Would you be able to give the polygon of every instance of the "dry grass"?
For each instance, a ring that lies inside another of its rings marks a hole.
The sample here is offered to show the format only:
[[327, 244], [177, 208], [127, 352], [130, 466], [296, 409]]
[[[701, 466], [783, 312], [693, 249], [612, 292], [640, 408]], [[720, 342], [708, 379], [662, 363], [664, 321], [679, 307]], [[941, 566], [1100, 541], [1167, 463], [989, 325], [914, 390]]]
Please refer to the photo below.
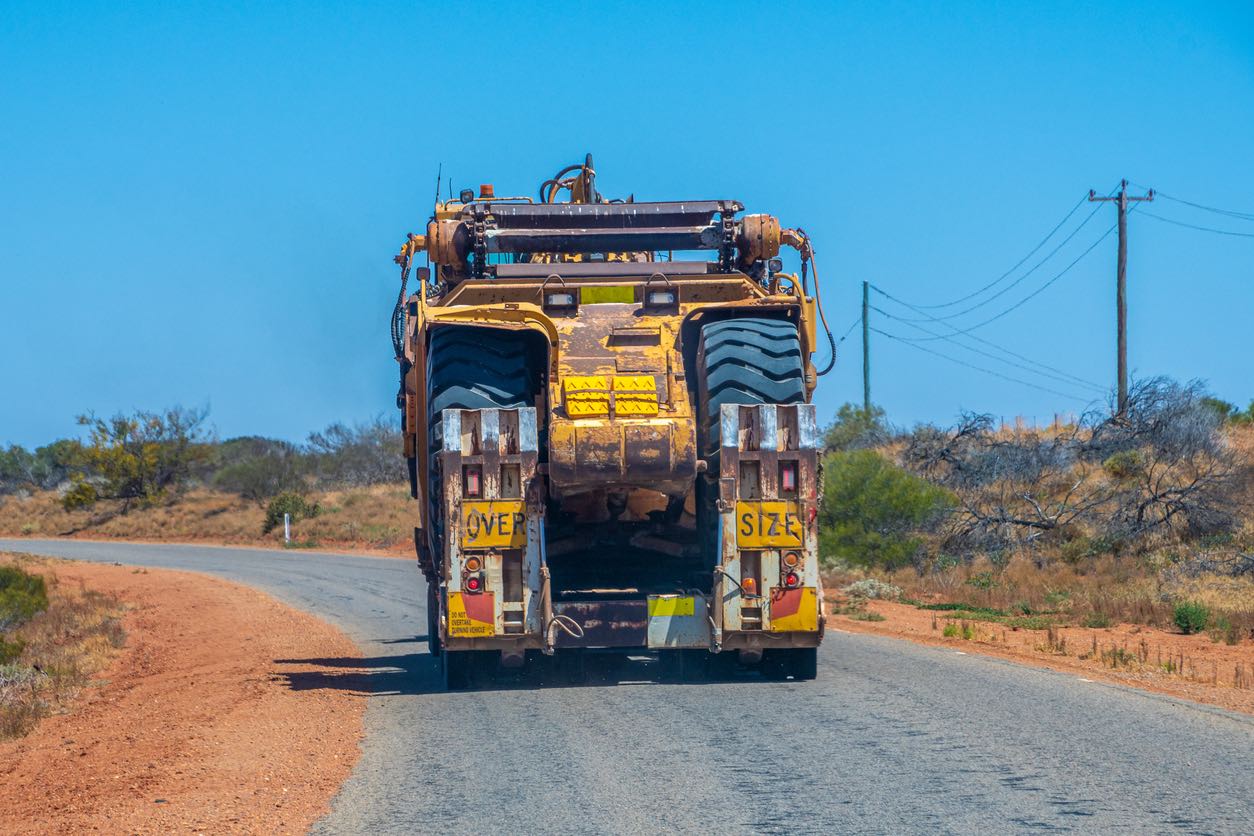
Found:
[[[263, 535], [264, 507], [235, 495], [209, 490], [194, 490], [168, 503], [148, 508], [134, 508], [125, 514], [118, 514], [112, 504], [101, 502], [93, 511], [64, 511], [55, 492], [46, 492], [27, 497], [8, 497], [0, 500], [0, 534], [37, 537], [72, 536], [177, 542], [196, 541], [243, 545], [282, 545], [282, 530]], [[322, 513], [311, 519], [299, 521], [293, 528], [293, 542], [309, 547], [317, 546], [360, 547], [385, 550], [410, 546], [417, 511], [404, 484], [311, 493], [309, 500], [319, 504]]]
[[[1184, 601], [1200, 602], [1210, 610], [1212, 627], [1208, 630], [1213, 640], [1230, 642], [1254, 639], [1254, 575], [1233, 577], [1213, 572], [1197, 572], [1198, 561], [1254, 552], [1254, 425], [1228, 428], [1227, 437], [1244, 468], [1236, 487], [1236, 505], [1244, 510], [1244, 523], [1235, 535], [1218, 543], [1186, 542], [1167, 532], [1143, 543], [1136, 553], [1116, 558], [1096, 540], [1080, 537], [1072, 541], [1054, 540], [1023, 547], [994, 561], [982, 556], [970, 562], [940, 559], [921, 574], [910, 567], [894, 572], [838, 568], [829, 572], [828, 583], [836, 589], [868, 576], [900, 586], [906, 599], [927, 603], [961, 603], [997, 611], [986, 618], [1004, 622], [1029, 621], [1043, 630], [1047, 624], [1103, 627], [1123, 623], [1175, 630], [1173, 620], [1175, 604]], [[924, 536], [930, 553], [938, 555], [942, 547], [937, 536]], [[891, 457], [899, 450], [887, 445], [880, 450]]]
[[903, 598], [927, 604], [960, 603], [992, 611], [988, 618], [1007, 624], [1041, 628], [1048, 624], [1102, 627], [1120, 623], [1147, 625], [1172, 630], [1175, 602], [1198, 601], [1210, 609], [1213, 623], [1231, 628], [1214, 635], [1215, 640], [1240, 640], [1254, 638], [1254, 578], [1207, 575], [1177, 580], [1153, 559], [1098, 557], [1074, 565], [1055, 559], [1038, 568], [1036, 561], [1019, 554], [1000, 566], [983, 559], [921, 574], [907, 568], [893, 573], [838, 571], [830, 573], [828, 583], [840, 587], [863, 577], [877, 577], [903, 589]]
[[95, 674], [106, 667], [126, 641], [120, 621], [124, 606], [115, 598], [81, 587], [75, 588], [59, 583], [53, 573], [39, 573], [39, 565], [47, 563], [38, 558], [2, 553], [0, 563], [15, 563], [28, 572], [44, 574], [48, 589], [49, 607], [10, 633], [9, 638], [25, 643], [21, 654], [14, 663], [0, 666], [0, 739], [25, 734], [44, 716], [62, 708]]

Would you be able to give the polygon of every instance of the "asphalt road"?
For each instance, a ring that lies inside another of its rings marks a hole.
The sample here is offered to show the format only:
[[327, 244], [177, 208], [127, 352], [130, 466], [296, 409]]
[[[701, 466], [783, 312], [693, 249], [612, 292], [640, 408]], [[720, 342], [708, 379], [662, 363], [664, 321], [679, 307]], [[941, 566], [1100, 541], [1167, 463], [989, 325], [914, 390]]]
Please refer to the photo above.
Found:
[[250, 584], [339, 626], [360, 645], [366, 660], [325, 660], [336, 672], [292, 681], [295, 688], [348, 688], [369, 694], [364, 755], [316, 833], [500, 832], [747, 832], [1000, 833], [1037, 831], [1254, 833], [1254, 720], [1207, 707], [982, 657], [863, 635], [830, 633], [820, 652], [817, 682], [775, 683], [752, 679], [688, 685], [659, 684], [648, 661], [631, 661], [594, 684], [560, 687], [525, 680], [481, 692], [441, 694], [434, 665], [425, 652], [424, 582], [410, 561], [326, 554], [204, 547], [0, 540], [0, 548], [88, 560], [195, 570]]

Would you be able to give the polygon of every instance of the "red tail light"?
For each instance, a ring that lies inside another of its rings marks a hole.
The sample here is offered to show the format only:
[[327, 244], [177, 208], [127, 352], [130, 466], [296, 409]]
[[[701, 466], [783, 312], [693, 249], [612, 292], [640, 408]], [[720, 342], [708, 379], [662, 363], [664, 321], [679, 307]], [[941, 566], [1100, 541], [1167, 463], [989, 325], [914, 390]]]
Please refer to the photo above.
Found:
[[797, 588], [800, 584], [800, 576], [795, 572], [789, 572], [785, 575], [784, 584], [787, 588]]
[[479, 497], [482, 493], [482, 478], [481, 469], [477, 467], [468, 467], [465, 471], [465, 495], [468, 497]]
[[475, 593], [482, 591], [483, 583], [482, 579], [480, 575], [469, 575], [465, 580], [465, 587], [468, 592]]
[[797, 491], [797, 463], [792, 461], [788, 461], [780, 463], [780, 491], [791, 493]]

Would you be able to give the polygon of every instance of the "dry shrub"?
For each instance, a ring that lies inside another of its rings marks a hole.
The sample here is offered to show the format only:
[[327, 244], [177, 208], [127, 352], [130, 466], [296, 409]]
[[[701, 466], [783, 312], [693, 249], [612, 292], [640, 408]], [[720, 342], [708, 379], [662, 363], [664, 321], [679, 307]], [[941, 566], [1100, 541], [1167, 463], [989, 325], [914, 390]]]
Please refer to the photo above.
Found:
[[[262, 532], [266, 511], [254, 502], [230, 493], [201, 489], [189, 491], [177, 501], [146, 508], [133, 508], [128, 514], [103, 516], [87, 511], [65, 512], [53, 492], [39, 493], [26, 498], [0, 497], [0, 534], [51, 536], [67, 535], [169, 542], [208, 542], [239, 545], [279, 545], [282, 541], [282, 527], [265, 536]], [[404, 484], [322, 491], [307, 497], [321, 507], [318, 517], [300, 521], [293, 528], [293, 536], [304, 542], [325, 546], [395, 548], [411, 544], [417, 511]]]
[[[16, 662], [0, 667], [0, 738], [25, 734], [39, 719], [72, 699], [94, 674], [106, 667], [126, 641], [120, 620], [124, 608], [115, 597], [61, 583], [51, 574], [46, 578], [49, 591], [49, 606], [12, 633], [24, 645]], [[20, 563], [28, 570], [45, 561], [10, 555], [0, 555], [0, 561]]]

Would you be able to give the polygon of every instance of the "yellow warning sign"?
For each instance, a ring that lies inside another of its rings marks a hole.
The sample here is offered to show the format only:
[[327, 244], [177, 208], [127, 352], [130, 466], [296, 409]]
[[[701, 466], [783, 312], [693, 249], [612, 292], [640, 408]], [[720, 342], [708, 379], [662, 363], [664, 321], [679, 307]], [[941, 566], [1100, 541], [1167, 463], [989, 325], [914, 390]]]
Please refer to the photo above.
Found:
[[495, 635], [495, 610], [493, 593], [466, 594], [457, 592], [450, 592], [448, 610], [448, 632], [450, 636], [462, 638], [479, 637], [490, 637]]
[[526, 528], [523, 500], [492, 500], [488, 501], [463, 501], [461, 508], [462, 519], [461, 538], [462, 548], [523, 548], [526, 544]]
[[802, 547], [803, 529], [797, 502], [792, 501], [738, 501], [736, 511], [737, 543], [740, 548], [798, 548]]

